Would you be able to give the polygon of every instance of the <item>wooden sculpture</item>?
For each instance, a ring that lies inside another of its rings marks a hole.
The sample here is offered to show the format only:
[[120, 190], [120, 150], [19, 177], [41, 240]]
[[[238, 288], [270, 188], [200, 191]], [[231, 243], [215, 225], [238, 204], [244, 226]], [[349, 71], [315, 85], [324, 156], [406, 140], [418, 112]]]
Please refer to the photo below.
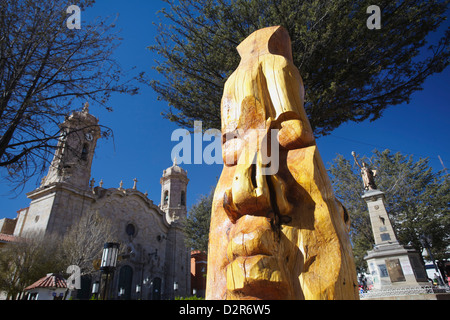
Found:
[[303, 106], [304, 94], [302, 79], [292, 60], [290, 37], [284, 28], [277, 26], [258, 30], [245, 39], [237, 48], [241, 58], [239, 66], [226, 82], [221, 107], [224, 167], [214, 194], [209, 241], [206, 299], [359, 299], [355, 267], [348, 235], [348, 217], [342, 205], [335, 199], [327, 173], [317, 149], [312, 130]]

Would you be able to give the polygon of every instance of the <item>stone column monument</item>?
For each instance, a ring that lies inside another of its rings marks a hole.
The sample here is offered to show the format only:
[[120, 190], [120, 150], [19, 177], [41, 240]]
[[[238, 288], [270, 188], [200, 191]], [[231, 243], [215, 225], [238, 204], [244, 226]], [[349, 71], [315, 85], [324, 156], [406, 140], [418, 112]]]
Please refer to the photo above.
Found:
[[359, 164], [355, 152], [352, 152], [356, 164], [360, 167], [364, 184], [364, 191], [362, 198], [366, 201], [370, 217], [375, 243], [373, 250], [369, 251], [365, 259], [368, 265], [370, 274], [372, 275], [374, 284], [374, 290], [370, 293], [375, 296], [390, 295], [402, 295], [410, 293], [420, 293], [421, 287], [428, 285], [425, 269], [421, 261], [419, 253], [411, 247], [400, 245], [397, 239], [389, 218], [385, 205], [385, 193], [377, 189], [374, 179], [376, 171], [371, 169], [366, 163]]

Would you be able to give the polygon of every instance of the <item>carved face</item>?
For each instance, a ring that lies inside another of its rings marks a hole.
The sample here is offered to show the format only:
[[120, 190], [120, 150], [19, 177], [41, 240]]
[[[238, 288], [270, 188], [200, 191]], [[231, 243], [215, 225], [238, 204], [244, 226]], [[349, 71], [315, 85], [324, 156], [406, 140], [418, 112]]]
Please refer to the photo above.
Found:
[[236, 163], [229, 163], [225, 168], [216, 190], [215, 213], [226, 214], [226, 218], [230, 223], [227, 228], [226, 257], [227, 298], [235, 298], [250, 297], [270, 299], [293, 299], [301, 293], [293, 286], [298, 280], [298, 274], [292, 275], [290, 270], [300, 270], [293, 265], [301, 263], [299, 252], [292, 244], [292, 239], [282, 232], [282, 222], [291, 222], [292, 205], [287, 199], [287, 186], [285, 178], [292, 182], [293, 178], [289, 173], [286, 162], [287, 150], [280, 147], [277, 139], [278, 125], [266, 116], [265, 110], [256, 99], [250, 98], [243, 101], [237, 128], [238, 134], [232, 137], [232, 145], [227, 138], [223, 146], [224, 157], [234, 153], [233, 159], [237, 159]]
[[[351, 250], [343, 218], [343, 211], [334, 198], [326, 172], [317, 150], [311, 128], [303, 108], [303, 90], [301, 77], [289, 58], [272, 52], [286, 52], [291, 50], [271, 48], [270, 44], [282, 47], [283, 41], [273, 41], [273, 37], [286, 38], [286, 31], [278, 26], [257, 31], [239, 46], [242, 62], [225, 85], [222, 103], [222, 123], [224, 167], [216, 189], [213, 204], [208, 255], [207, 299], [286, 299], [353, 298], [358, 295], [355, 289], [356, 275], [352, 269]], [[254, 59], [243, 56], [243, 53], [254, 55]], [[343, 289], [335, 291], [338, 282]], [[350, 270], [342, 272], [344, 264]]]
[[[216, 298], [240, 299], [244, 298], [271, 299], [301, 299], [305, 297], [300, 287], [299, 276], [306, 260], [298, 245], [302, 229], [313, 229], [314, 214], [310, 214], [315, 206], [309, 195], [296, 181], [288, 167], [288, 150], [279, 144], [276, 135], [269, 134], [272, 127], [268, 127], [266, 136], [259, 134], [251, 138], [251, 128], [239, 135], [240, 142], [233, 145], [242, 146], [236, 152], [239, 156], [235, 165], [225, 166], [215, 192], [213, 208], [213, 221], [211, 227], [208, 270], [216, 269], [215, 279], [222, 283], [221, 288], [215, 287]], [[264, 149], [270, 149], [273, 156], [273, 146], [262, 147], [275, 139], [278, 156], [278, 171], [270, 175], [264, 174], [263, 169], [268, 167], [262, 162]], [[223, 147], [224, 155], [233, 150], [227, 150], [226, 141]], [[250, 114], [242, 113], [255, 119], [256, 114]]]

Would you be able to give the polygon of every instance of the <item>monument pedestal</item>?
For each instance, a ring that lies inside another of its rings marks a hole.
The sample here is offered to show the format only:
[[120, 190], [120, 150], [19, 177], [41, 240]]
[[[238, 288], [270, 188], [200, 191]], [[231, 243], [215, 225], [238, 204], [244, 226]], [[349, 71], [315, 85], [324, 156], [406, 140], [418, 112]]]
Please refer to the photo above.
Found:
[[398, 244], [392, 244], [375, 246], [373, 250], [369, 251], [365, 259], [367, 262], [369, 267], [369, 271], [372, 276], [375, 290], [379, 290], [384, 288], [387, 286], [390, 288], [394, 286], [405, 286], [409, 287], [414, 286], [425, 286], [429, 285], [427, 279], [426, 272], [420, 260], [420, 257], [418, 253], [415, 249], [402, 246]]
[[386, 210], [384, 200], [384, 193], [378, 190], [367, 190], [362, 197], [366, 202], [368, 206], [375, 242], [373, 250], [369, 251], [364, 259], [368, 262], [369, 271], [373, 279], [374, 287], [370, 294], [365, 295], [383, 296], [384, 293], [389, 296], [395, 296], [396, 290], [399, 295], [404, 295], [410, 292], [413, 294], [426, 293], [430, 286], [427, 280], [427, 275], [424, 267], [420, 259], [419, 252], [410, 247], [399, 245]]

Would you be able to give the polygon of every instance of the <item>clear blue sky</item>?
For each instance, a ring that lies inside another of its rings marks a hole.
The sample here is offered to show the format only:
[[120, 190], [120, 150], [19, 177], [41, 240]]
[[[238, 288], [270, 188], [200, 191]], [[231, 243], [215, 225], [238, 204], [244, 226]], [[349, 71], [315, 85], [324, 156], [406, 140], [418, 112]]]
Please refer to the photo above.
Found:
[[[157, 101], [156, 95], [150, 87], [142, 86], [140, 95], [132, 96], [114, 95], [108, 103], [115, 111], [108, 112], [91, 101], [90, 112], [99, 118], [101, 124], [113, 128], [115, 139], [105, 140], [101, 138], [98, 142], [91, 173], [97, 183], [102, 179], [106, 188], [119, 186], [119, 182], [123, 180], [125, 188], [132, 188], [134, 178], [138, 178], [138, 189], [143, 192], [148, 191], [150, 198], [158, 205], [160, 201], [160, 179], [163, 170], [172, 165], [171, 150], [178, 142], [171, 142], [171, 133], [179, 127], [163, 118], [160, 114], [167, 106], [165, 101]], [[446, 166], [450, 168], [450, 67], [442, 73], [432, 76], [426, 81], [423, 91], [416, 92], [412, 97], [411, 103], [391, 107], [385, 111], [381, 119], [374, 122], [348, 123], [335, 130], [331, 135], [317, 140], [318, 147], [326, 166], [339, 153], [350, 159], [353, 150], [362, 155], [370, 156], [373, 149], [389, 149], [407, 154], [413, 154], [418, 157], [429, 157], [432, 167], [436, 170], [443, 169], [437, 155], [440, 155]], [[156, 12], [165, 5], [162, 1], [114, 0], [99, 0], [94, 7], [82, 13], [82, 19], [89, 21], [94, 17], [119, 14], [116, 26], [122, 30], [123, 43], [116, 52], [118, 61], [126, 68], [134, 66], [155, 78], [160, 77], [151, 68], [158, 57], [145, 48], [154, 42], [156, 27], [151, 23], [157, 21]], [[187, 196], [187, 203], [189, 207], [196, 202], [201, 194], [207, 193], [216, 183], [222, 169], [222, 165], [182, 165], [188, 172], [189, 181]], [[34, 189], [40, 176], [26, 184], [24, 191], [14, 199], [7, 184], [0, 182], [0, 218], [6, 217], [15, 218], [17, 210], [28, 206], [29, 201], [24, 194]], [[204, 142], [203, 148], [210, 143]]]

